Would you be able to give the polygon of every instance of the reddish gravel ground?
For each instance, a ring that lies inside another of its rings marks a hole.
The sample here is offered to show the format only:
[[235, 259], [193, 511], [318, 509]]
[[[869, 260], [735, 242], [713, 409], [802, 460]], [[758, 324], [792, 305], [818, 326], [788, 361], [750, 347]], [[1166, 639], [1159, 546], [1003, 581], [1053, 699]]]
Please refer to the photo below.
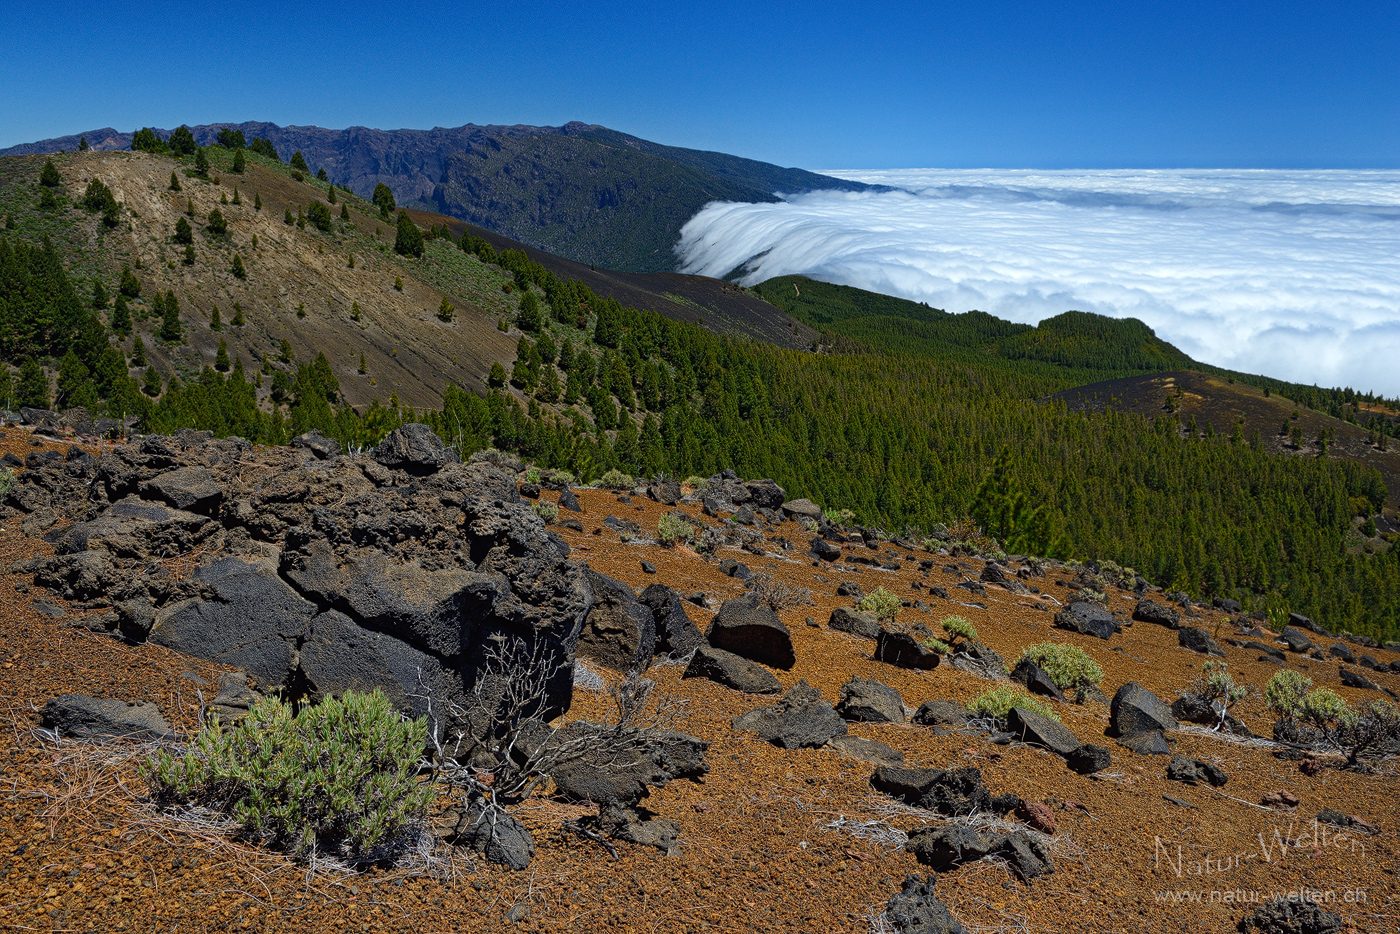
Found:
[[[925, 871], [912, 856], [827, 824], [882, 821], [907, 831], [933, 821], [870, 790], [871, 766], [826, 750], [786, 751], [731, 730], [730, 718], [771, 701], [681, 677], [681, 666], [660, 664], [651, 673], [664, 691], [688, 702], [680, 728], [710, 741], [708, 777], [655, 790], [645, 804], [683, 828], [680, 857], [620, 843], [616, 862], [596, 844], [558, 832], [560, 821], [585, 812], [540, 796], [518, 815], [536, 832], [537, 856], [529, 870], [515, 873], [439, 848], [431, 861], [359, 873], [304, 866], [159, 815], [144, 803], [135, 764], [146, 751], [127, 745], [55, 744], [34, 733], [43, 701], [66, 691], [158, 703], [172, 723], [189, 730], [218, 668], [152, 645], [131, 646], [87, 630], [74, 609], [57, 618], [34, 609], [34, 597], [61, 602], [5, 568], [48, 548], [10, 520], [0, 532], [0, 701], [9, 716], [0, 766], [0, 926], [25, 931], [859, 931], [909, 873]], [[1058, 705], [1064, 723], [1082, 740], [1110, 746], [1115, 765], [1096, 779], [1077, 775], [1050, 753], [907, 725], [852, 724], [851, 733], [889, 743], [916, 766], [977, 765], [992, 790], [1050, 803], [1057, 822], [1054, 874], [1023, 885], [1002, 865], [985, 862], [939, 876], [938, 893], [970, 930], [1048, 932], [1229, 931], [1255, 894], [1315, 889], [1355, 932], [1397, 931], [1400, 920], [1395, 873], [1400, 813], [1394, 763], [1369, 776], [1329, 768], [1312, 777], [1266, 750], [1187, 732], [1175, 735], [1175, 751], [1217, 763], [1231, 778], [1222, 791], [1166, 781], [1164, 757], [1136, 756], [1106, 739], [1107, 705]], [[814, 603], [781, 613], [792, 634], [798, 663], [778, 676], [786, 688], [803, 677], [831, 701], [853, 674], [896, 687], [910, 708], [935, 697], [968, 702], [991, 684], [949, 667], [916, 673], [875, 662], [869, 642], [825, 628], [841, 579], [913, 595], [911, 584], [952, 586], [959, 579], [936, 568], [922, 576], [914, 553], [890, 546], [907, 559], [902, 570], [853, 572], [723, 548], [722, 554], [813, 591]], [[984, 642], [1012, 661], [1025, 645], [1049, 639], [1081, 645], [1102, 664], [1106, 694], [1133, 679], [1169, 700], [1199, 674], [1202, 657], [1178, 647], [1172, 631], [1140, 622], [1107, 642], [1057, 630], [1038, 602], [989, 586], [985, 610], [915, 594], [932, 605], [931, 615], [907, 609], [901, 619], [932, 624], [954, 611], [972, 620]], [[653, 581], [723, 599], [743, 592], [741, 584], [687, 551], [627, 543], [601, 525], [609, 513], [653, 531], [663, 506], [585, 489], [582, 533], [562, 530], [577, 558], [639, 590]], [[1383, 830], [1379, 837], [1323, 831], [1312, 820], [1322, 806], [1361, 816]], [[1278, 667], [1256, 661], [1257, 652], [1225, 647], [1235, 677], [1260, 687]], [[1369, 693], [1340, 686], [1337, 665], [1290, 656], [1288, 664], [1355, 701]], [[579, 691], [569, 718], [606, 716], [607, 696]], [[1293, 813], [1255, 807], [1265, 792], [1288, 789], [1303, 802]], [[1243, 720], [1261, 735], [1271, 732], [1261, 702], [1253, 697], [1243, 704]], [[0, 453], [34, 451], [28, 434], [11, 428], [0, 434]], [[1062, 603], [1068, 592], [1049, 581], [1035, 581]], [[1111, 608], [1131, 612], [1129, 594], [1114, 593]], [[1366, 673], [1381, 685], [1400, 690], [1400, 678]], [[1209, 613], [1196, 625], [1214, 632], [1223, 618]], [[711, 614], [686, 607], [703, 631]], [[187, 573], [192, 560], [172, 559], [172, 572]], [[961, 558], [975, 578], [982, 562]], [[789, 524], [781, 534], [806, 539]]]

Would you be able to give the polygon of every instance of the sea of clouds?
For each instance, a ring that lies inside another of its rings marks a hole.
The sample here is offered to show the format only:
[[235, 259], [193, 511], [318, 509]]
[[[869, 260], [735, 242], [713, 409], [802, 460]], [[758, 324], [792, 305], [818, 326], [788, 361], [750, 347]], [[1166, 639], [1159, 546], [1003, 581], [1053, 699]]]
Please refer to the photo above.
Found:
[[920, 301], [953, 312], [977, 309], [1029, 324], [1071, 309], [1139, 319], [1196, 359], [1234, 369], [1327, 386], [1347, 385], [1400, 397], [1400, 171], [1146, 170], [1096, 171], [896, 170], [826, 173], [899, 190], [861, 193], [814, 192], [772, 204], [712, 203], [684, 225], [676, 249], [683, 272], [722, 277], [739, 267], [746, 286], [777, 275], [798, 274]]

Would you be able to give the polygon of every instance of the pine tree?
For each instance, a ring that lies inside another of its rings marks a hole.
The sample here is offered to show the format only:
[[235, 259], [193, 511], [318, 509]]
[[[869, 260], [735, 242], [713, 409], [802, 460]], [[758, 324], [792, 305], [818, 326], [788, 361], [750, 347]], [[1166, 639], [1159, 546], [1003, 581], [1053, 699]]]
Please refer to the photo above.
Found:
[[396, 275], [394, 285], [395, 290], [402, 292], [404, 287], [402, 277]]
[[87, 140], [85, 136], [81, 136], [79, 141], [79, 145], [78, 147], [79, 151], [88, 151], [90, 147]]
[[175, 171], [172, 171], [170, 176], [169, 191], [178, 192], [182, 190], [182, 188]]
[[381, 182], [376, 184], [372, 197], [372, 203], [378, 207], [382, 218], [387, 220], [396, 207], [395, 199], [391, 189], [385, 183]]
[[193, 231], [192, 227], [186, 218], [182, 216], [177, 219], [174, 231], [173, 238], [174, 242], [180, 244], [189, 244], [193, 242]]
[[533, 292], [526, 290], [522, 296], [520, 303], [520, 310], [517, 316], [516, 323], [521, 330], [532, 333], [538, 331], [542, 325], [542, 317], [540, 312], [538, 300]]
[[140, 281], [133, 274], [129, 266], [123, 265], [119, 283], [119, 288], [120, 294], [129, 298], [135, 298], [140, 295], [142, 288]]
[[289, 226], [294, 224], [295, 220], [289, 207], [287, 207], [284, 214], [284, 223]]
[[7, 410], [14, 409], [14, 385], [9, 366], [0, 361], [0, 409]]
[[131, 361], [131, 365], [138, 368], [147, 366], [147, 361], [144, 342], [138, 334], [134, 340]]
[[100, 279], [93, 279], [92, 307], [95, 309], [105, 309], [110, 299], [106, 290]]
[[142, 391], [147, 395], [153, 398], [159, 396], [162, 390], [162, 380], [155, 367], [152, 365], [146, 367], [145, 373], [142, 385]]
[[218, 346], [214, 365], [216, 370], [220, 372], [227, 372], [230, 368], [230, 361], [227, 349], [226, 341], [221, 339]]
[[351, 317], [353, 321], [358, 322], [361, 320], [361, 310], [357, 301], [352, 301], [352, 308]]
[[196, 263], [197, 258], [193, 244], [186, 244], [183, 256], [183, 265], [192, 266]]
[[254, 209], [260, 211], [262, 208], [262, 204], [259, 191], [255, 193]]
[[496, 361], [492, 365], [488, 379], [489, 383], [492, 387], [501, 387], [505, 384], [507, 377], [506, 371], [500, 362]]
[[156, 336], [161, 340], [167, 343], [174, 344], [183, 343], [183, 331], [179, 316], [179, 304], [174, 294], [171, 290], [166, 295], [161, 316], [161, 324], [157, 331]]
[[279, 351], [279, 359], [284, 363], [291, 363], [293, 360], [293, 352], [289, 341], [284, 337], [281, 341]]
[[202, 176], [207, 176], [210, 165], [207, 155], [202, 147], [196, 149], [195, 158], [195, 171]]
[[452, 321], [454, 317], [455, 311], [454, 307], [444, 295], [441, 301], [439, 308], [436, 314], [437, 318], [444, 323], [448, 323]]
[[217, 332], [222, 331], [221, 315], [218, 307], [213, 305], [210, 318], [210, 330]]
[[298, 319], [303, 319], [306, 317], [306, 313], [304, 303], [299, 302], [296, 311], [296, 315]]
[[57, 200], [51, 188], [44, 187], [40, 189], [39, 208], [43, 210], [51, 210], [57, 208]]
[[340, 216], [342, 220], [348, 223], [351, 219], [348, 207], [348, 203], [342, 203]]
[[[236, 186], [233, 193], [232, 202], [235, 205], [242, 205], [242, 199], [239, 190]], [[241, 153], [242, 149], [237, 151]]]
[[193, 207], [192, 199], [187, 199], [187, 207], [185, 212], [187, 216], [191, 218], [195, 216], [194, 205]]
[[296, 150], [291, 158], [289, 164], [292, 169], [304, 172], [310, 172], [307, 164], [301, 152]]
[[208, 232], [216, 236], [221, 236], [227, 233], [227, 223], [225, 217], [219, 209], [215, 208], [208, 215], [206, 228]]
[[201, 150], [188, 127], [183, 125], [172, 132], [168, 142], [169, 149], [178, 156], [197, 155]]
[[20, 368], [18, 384], [15, 392], [17, 405], [40, 409], [48, 409], [50, 402], [48, 377], [36, 359], [31, 357], [25, 359]]
[[362, 351], [359, 356], [358, 373], [361, 375], [367, 375], [367, 365], [365, 356]]
[[62, 179], [52, 160], [53, 159], [47, 159], [40, 174], [40, 184], [50, 188], [55, 188], [61, 186]]
[[232, 274], [238, 279], [243, 280], [247, 278], [247, 273], [240, 255], [235, 253], [231, 269]]
[[246, 158], [243, 149], [235, 149], [232, 161], [231, 171], [236, 174], [241, 174], [245, 171], [246, 163]]
[[350, 254], [347, 260], [347, 264], [348, 268], [353, 269], [355, 268], [355, 262], [354, 255]]
[[328, 181], [328, 176], [324, 167], [319, 168], [316, 176], [318, 180], [323, 181]]
[[117, 335], [124, 336], [131, 334], [132, 320], [125, 296], [118, 293], [110, 320], [110, 327]]
[[398, 216], [395, 251], [401, 255], [412, 256], [421, 258], [424, 251], [424, 240], [422, 232], [413, 222], [405, 211], [401, 211]]
[[327, 199], [329, 204], [337, 204], [337, 199], [334, 186], [330, 186], [328, 190], [328, 197]]
[[234, 302], [234, 316], [231, 323], [234, 327], [243, 327], [245, 323], [243, 311], [239, 302]]

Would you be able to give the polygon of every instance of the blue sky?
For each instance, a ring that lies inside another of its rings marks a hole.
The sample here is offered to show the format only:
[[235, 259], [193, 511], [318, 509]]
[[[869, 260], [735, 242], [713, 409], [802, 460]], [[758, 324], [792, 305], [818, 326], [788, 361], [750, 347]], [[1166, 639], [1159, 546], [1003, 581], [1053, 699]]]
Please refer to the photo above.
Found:
[[0, 146], [110, 125], [120, 129], [250, 119], [328, 126], [424, 127], [482, 123], [558, 124], [574, 119], [603, 124], [664, 143], [718, 150], [808, 168], [976, 167], [1400, 167], [1400, 3], [1077, 2], [1069, 3], [756, 4], [400, 3], [79, 3], [66, 6], [10, 0], [0, 57]]

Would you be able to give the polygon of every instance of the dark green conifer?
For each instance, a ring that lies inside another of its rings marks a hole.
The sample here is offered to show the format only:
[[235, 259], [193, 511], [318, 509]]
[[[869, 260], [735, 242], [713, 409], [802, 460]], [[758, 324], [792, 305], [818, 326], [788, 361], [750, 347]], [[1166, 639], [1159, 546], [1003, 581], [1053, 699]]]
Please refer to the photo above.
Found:
[[399, 254], [408, 256], [421, 257], [424, 251], [424, 240], [422, 232], [413, 222], [405, 211], [401, 211], [398, 216], [395, 250]]
[[32, 356], [25, 359], [20, 368], [18, 384], [15, 391], [17, 405], [40, 409], [48, 409], [50, 404], [49, 385], [48, 377], [38, 362]]
[[221, 339], [219, 343], [214, 366], [217, 371], [222, 372], [227, 372], [230, 368], [230, 360], [227, 349], [226, 341]]
[[221, 315], [218, 306], [213, 306], [210, 317], [210, 329], [217, 332], [222, 331]]
[[182, 188], [175, 171], [172, 171], [170, 176], [169, 191], [180, 192]]
[[202, 176], [207, 176], [210, 165], [208, 158], [203, 147], [198, 147], [195, 153], [195, 171]]
[[155, 367], [152, 365], [146, 367], [144, 378], [142, 384], [142, 390], [145, 394], [154, 398], [160, 395], [162, 388], [162, 380]]
[[296, 150], [291, 158], [289, 165], [292, 169], [304, 172], [310, 172], [307, 164], [301, 152]]
[[241, 255], [235, 254], [231, 268], [232, 275], [241, 280], [246, 279], [247, 275]]
[[174, 294], [172, 290], [166, 294], [161, 315], [161, 323], [155, 335], [161, 340], [167, 343], [174, 344], [183, 343], [183, 331], [179, 315], [179, 304]]
[[129, 266], [123, 265], [119, 283], [119, 289], [120, 293], [128, 298], [135, 298], [140, 295], [142, 288], [141, 283], [132, 272]]
[[130, 334], [132, 326], [132, 321], [129, 308], [125, 296], [118, 293], [114, 305], [110, 320], [110, 326], [113, 332], [123, 337]]
[[177, 220], [172, 238], [175, 243], [180, 244], [189, 244], [193, 242], [193, 231], [192, 227], [186, 218], [181, 215]]
[[235, 149], [232, 160], [231, 171], [237, 174], [241, 174], [245, 171], [246, 163], [246, 159], [243, 148]]
[[59, 187], [62, 183], [62, 179], [52, 160], [53, 159], [47, 159], [40, 174], [40, 184], [47, 187], [52, 188]]
[[105, 309], [110, 299], [110, 298], [101, 280], [94, 278], [93, 283], [92, 308], [97, 309]]

